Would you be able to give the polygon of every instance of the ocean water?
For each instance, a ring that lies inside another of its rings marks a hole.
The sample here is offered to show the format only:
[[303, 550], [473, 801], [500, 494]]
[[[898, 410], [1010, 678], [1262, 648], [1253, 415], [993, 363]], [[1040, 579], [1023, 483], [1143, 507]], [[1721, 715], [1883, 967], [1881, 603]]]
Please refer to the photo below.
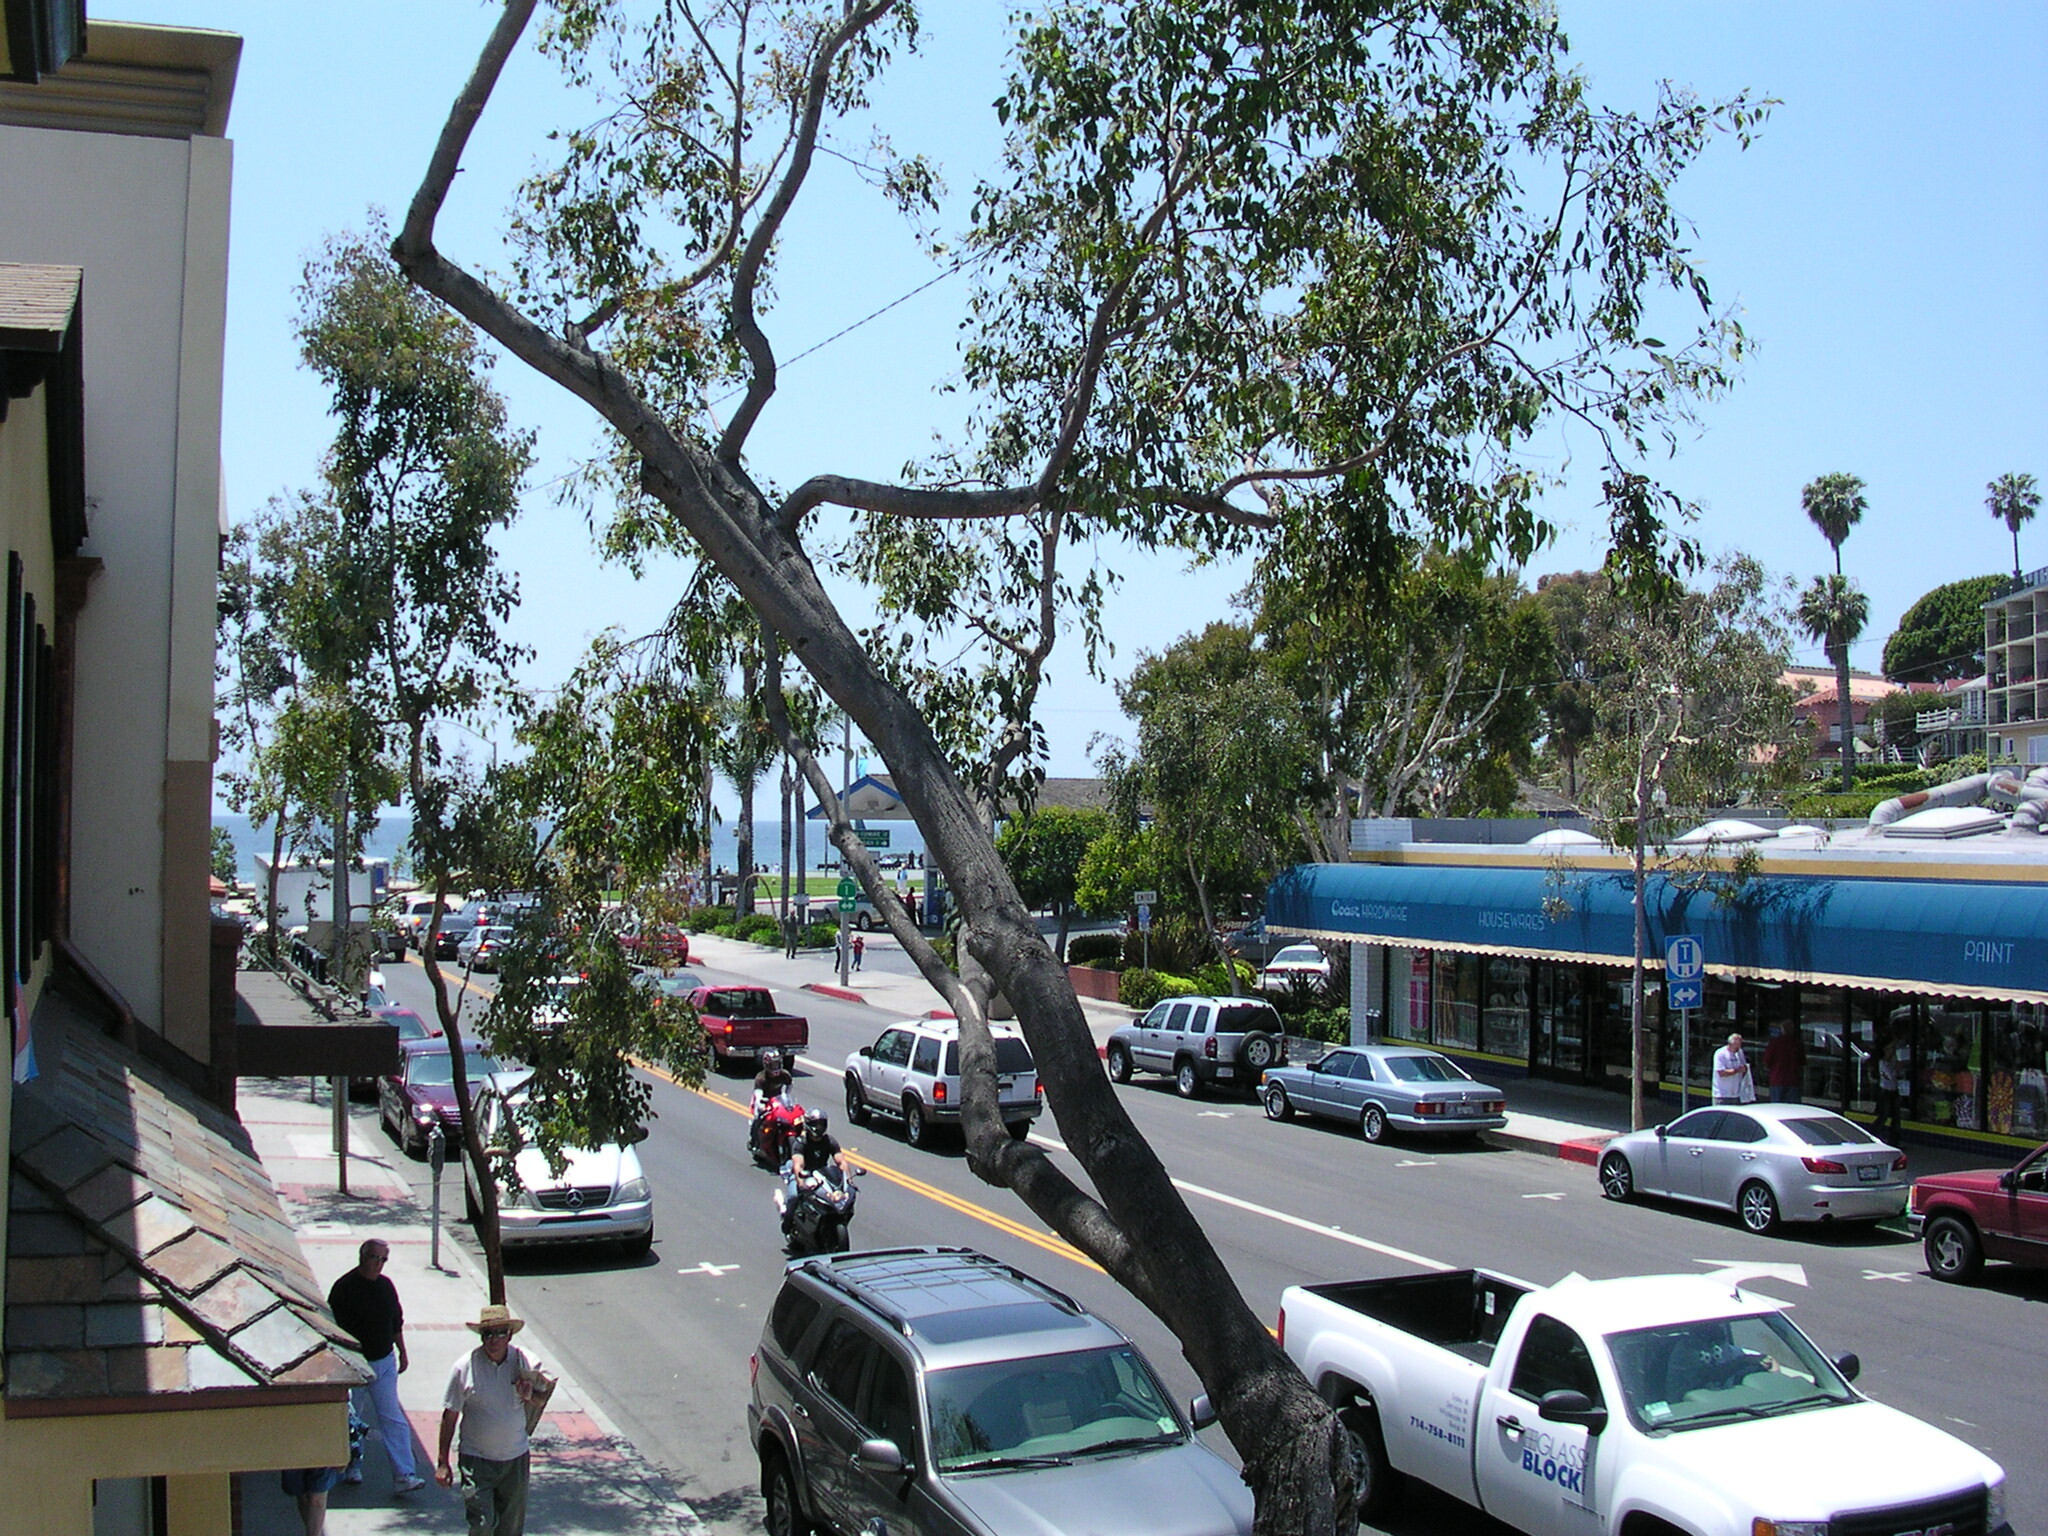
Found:
[[[268, 821], [253, 825], [247, 817], [217, 812], [212, 824], [225, 829], [234, 842], [240, 880], [252, 883], [256, 878], [256, 857], [269, 855], [272, 835]], [[402, 853], [410, 827], [409, 818], [393, 814], [381, 818], [372, 834], [365, 841], [365, 856], [390, 859]], [[772, 806], [756, 806], [756, 862], [779, 874], [780, 822]], [[889, 835], [889, 846], [876, 852], [885, 855], [924, 851], [923, 841], [915, 823], [870, 821], [857, 824]], [[729, 818], [713, 825], [713, 859], [717, 867], [730, 870], [737, 864], [737, 832]], [[828, 849], [822, 824], [813, 820], [806, 829], [805, 857], [817, 868]]]

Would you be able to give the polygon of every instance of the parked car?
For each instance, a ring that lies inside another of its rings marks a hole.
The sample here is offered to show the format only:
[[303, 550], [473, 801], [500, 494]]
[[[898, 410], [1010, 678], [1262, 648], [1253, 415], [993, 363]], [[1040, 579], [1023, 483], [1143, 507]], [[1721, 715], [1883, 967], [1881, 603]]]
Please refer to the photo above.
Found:
[[1482, 1271], [1464, 1271], [1291, 1287], [1283, 1293], [1277, 1332], [1285, 1351], [1353, 1433], [1359, 1449], [1360, 1517], [1376, 1523], [1405, 1478], [1429, 1484], [1531, 1536], [1963, 1536], [2009, 1536], [2003, 1469], [1965, 1441], [1856, 1392], [1857, 1356], [1830, 1357], [1787, 1316], [1787, 1304], [1696, 1273], [1590, 1280], [1575, 1274], [1545, 1289]]
[[[437, 1122], [451, 1141], [460, 1135], [460, 1116], [453, 1083], [453, 1064], [448, 1041], [442, 1036], [401, 1043], [399, 1071], [379, 1081], [379, 1118], [384, 1129], [410, 1156], [425, 1157], [430, 1130]], [[486, 1078], [504, 1069], [494, 1057], [473, 1047], [465, 1052], [464, 1069], [473, 1092]]]
[[2048, 1266], [2048, 1143], [2043, 1143], [2008, 1170], [1973, 1170], [1920, 1177], [1911, 1184], [1909, 1222], [1922, 1241], [1928, 1269], [1935, 1278], [1953, 1283], [1976, 1280], [1987, 1257], [2026, 1266]]
[[514, 935], [512, 927], [496, 924], [474, 928], [456, 947], [455, 961], [469, 970], [494, 973], [499, 967], [501, 952], [512, 943]]
[[1320, 988], [1326, 986], [1330, 980], [1332, 967], [1329, 960], [1317, 946], [1311, 943], [1300, 943], [1287, 946], [1276, 953], [1261, 971], [1260, 983], [1262, 990], [1283, 992], [1298, 982]]
[[1392, 1130], [1415, 1133], [1472, 1135], [1506, 1125], [1504, 1091], [1474, 1079], [1446, 1055], [1413, 1047], [1369, 1045], [1332, 1050], [1315, 1062], [1269, 1069], [1260, 1092], [1269, 1119], [1290, 1120], [1299, 1112], [1357, 1125], [1366, 1141], [1378, 1144]]
[[435, 946], [435, 957], [440, 960], [455, 960], [460, 944], [477, 925], [475, 918], [464, 910], [445, 914], [437, 931]]
[[735, 1062], [753, 1063], [765, 1049], [779, 1049], [787, 1061], [809, 1044], [808, 1019], [778, 1009], [768, 988], [757, 986], [695, 987], [686, 994], [706, 1034], [715, 1067], [728, 1070]]
[[1747, 1230], [1767, 1235], [1783, 1221], [1878, 1221], [1900, 1215], [1907, 1201], [1906, 1155], [1838, 1114], [1803, 1105], [1756, 1104], [1699, 1109], [1668, 1124], [1622, 1136], [1607, 1144], [1597, 1168], [1603, 1194], [1616, 1201], [1648, 1194], [1733, 1210]]
[[[501, 1174], [498, 1195], [501, 1240], [506, 1248], [616, 1240], [630, 1257], [647, 1254], [656, 1235], [650, 1186], [634, 1147], [611, 1142], [599, 1148], [563, 1148], [567, 1163], [558, 1176], [522, 1124], [529, 1072], [493, 1075], [473, 1099], [480, 1137], [498, 1165], [508, 1163], [517, 1176], [518, 1194]], [[465, 1202], [472, 1223], [480, 1211], [479, 1189], [473, 1164], [464, 1158]]]
[[[387, 1004], [369, 1009], [370, 1021], [396, 1026], [400, 1047], [409, 1041], [436, 1038], [441, 1034], [438, 1024], [431, 1025], [414, 1010], [403, 1005]], [[372, 1076], [350, 1078], [348, 1088], [351, 1097], [377, 1097], [378, 1077]]]
[[[875, 1043], [847, 1056], [845, 1071], [846, 1113], [852, 1124], [865, 1124], [876, 1111], [902, 1117], [907, 1141], [913, 1146], [925, 1145], [934, 1127], [960, 1124], [959, 1026], [956, 1020], [906, 1020], [885, 1030]], [[1010, 1135], [1023, 1141], [1043, 1106], [1043, 1092], [1028, 1045], [1014, 1026], [993, 1026], [999, 1108]]]
[[1194, 1437], [1215, 1415], [1200, 1397], [1182, 1415], [1132, 1341], [1064, 1295], [1014, 1268], [967, 1249], [919, 1248], [815, 1257], [789, 1265], [756, 1351], [748, 1419], [771, 1533], [822, 1529], [950, 1536], [1106, 1531], [1152, 1536], [1244, 1536], [1252, 1530], [1252, 1498], [1240, 1475]]
[[436, 898], [431, 894], [415, 894], [399, 898], [395, 902], [395, 922], [411, 949], [419, 949], [436, 904]]
[[620, 932], [619, 941], [630, 963], [639, 966], [660, 969], [671, 969], [688, 965], [690, 953], [688, 934], [680, 928], [668, 924], [635, 923]]
[[1196, 1097], [1207, 1084], [1223, 1083], [1254, 1090], [1266, 1070], [1285, 1061], [1285, 1028], [1271, 1003], [1262, 999], [1211, 996], [1163, 1000], [1138, 1020], [1113, 1032], [1105, 1046], [1105, 1058], [1111, 1079], [1126, 1084], [1138, 1070], [1170, 1076], [1182, 1097]]
[[1263, 967], [1283, 949], [1289, 947], [1296, 942], [1291, 935], [1270, 933], [1262, 917], [1226, 935], [1225, 946], [1233, 956]]

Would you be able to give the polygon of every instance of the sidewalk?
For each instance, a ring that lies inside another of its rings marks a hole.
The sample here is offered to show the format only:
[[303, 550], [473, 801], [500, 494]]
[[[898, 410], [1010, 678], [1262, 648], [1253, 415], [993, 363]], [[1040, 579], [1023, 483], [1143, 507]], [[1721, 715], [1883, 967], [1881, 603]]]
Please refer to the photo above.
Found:
[[[460, 1216], [463, 1178], [452, 1162], [444, 1173], [440, 1269], [430, 1267], [430, 1218], [393, 1162], [402, 1155], [382, 1139], [351, 1134], [347, 1197], [338, 1194], [331, 1135], [332, 1107], [323, 1083], [319, 1103], [309, 1103], [305, 1080], [243, 1079], [238, 1110], [322, 1291], [356, 1262], [359, 1242], [374, 1235], [390, 1245], [389, 1274], [405, 1309], [411, 1367], [399, 1378], [401, 1402], [413, 1427], [419, 1473], [430, 1478], [441, 1416], [441, 1398], [452, 1364], [476, 1342], [464, 1323], [475, 1318], [488, 1297], [483, 1275], [450, 1232], [450, 1204]], [[568, 1374], [546, 1337], [530, 1320], [517, 1342], [560, 1381], [534, 1437], [528, 1528], [555, 1536], [615, 1536], [616, 1532], [681, 1533], [700, 1530], [696, 1517]], [[339, 1485], [329, 1497], [329, 1536], [369, 1536], [373, 1533], [464, 1532], [466, 1525], [459, 1493], [433, 1484], [409, 1496], [394, 1495], [389, 1460], [373, 1432], [360, 1485]], [[303, 1536], [296, 1510], [273, 1474], [255, 1474], [243, 1480], [243, 1530], [247, 1536]]]
[[[1630, 1130], [1628, 1094], [1584, 1085], [1504, 1075], [1499, 1084], [1507, 1100], [1506, 1128], [1481, 1134], [1485, 1140], [1502, 1147], [1592, 1166], [1607, 1141]], [[866, 1003], [878, 1010], [877, 1026], [899, 1017], [918, 1017], [946, 1005], [921, 977], [878, 970], [853, 973], [845, 990], [837, 986], [836, 957], [832, 951], [806, 951], [795, 961], [784, 960], [777, 950], [711, 935], [692, 935], [693, 959], [774, 987], [788, 988], [794, 973], [796, 984], [823, 994]], [[1978, 1155], [1950, 1148], [1915, 1143], [1907, 1147], [1913, 1174], [1948, 1172], [1998, 1162], [1998, 1154]], [[1099, 1050], [1113, 1031], [1131, 1021], [1132, 1010], [1117, 1004], [1081, 997], [1080, 1002]], [[873, 933], [867, 936], [868, 954], [896, 951], [894, 938]], [[1654, 1105], [1651, 1118], [1676, 1118], [1676, 1102]], [[1696, 1093], [1693, 1108], [1705, 1105], [1705, 1095]]]

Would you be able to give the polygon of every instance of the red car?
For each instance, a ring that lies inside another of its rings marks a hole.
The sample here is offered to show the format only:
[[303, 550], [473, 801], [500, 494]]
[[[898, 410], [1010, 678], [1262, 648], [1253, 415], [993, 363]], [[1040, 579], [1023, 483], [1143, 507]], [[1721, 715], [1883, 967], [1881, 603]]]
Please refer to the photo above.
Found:
[[[453, 1065], [445, 1036], [401, 1042], [399, 1071], [379, 1081], [379, 1116], [384, 1129], [411, 1157], [426, 1157], [431, 1129], [438, 1120], [451, 1147], [460, 1136], [460, 1117], [453, 1082]], [[473, 1045], [465, 1051], [465, 1070], [472, 1097], [488, 1076], [503, 1069], [495, 1059]]]
[[2035, 1267], [2048, 1267], [2048, 1143], [2044, 1143], [2008, 1170], [1974, 1170], [1917, 1178], [1910, 1191], [1909, 1222], [1921, 1236], [1929, 1272], [1939, 1280], [1960, 1283], [1976, 1279], [1987, 1257]]

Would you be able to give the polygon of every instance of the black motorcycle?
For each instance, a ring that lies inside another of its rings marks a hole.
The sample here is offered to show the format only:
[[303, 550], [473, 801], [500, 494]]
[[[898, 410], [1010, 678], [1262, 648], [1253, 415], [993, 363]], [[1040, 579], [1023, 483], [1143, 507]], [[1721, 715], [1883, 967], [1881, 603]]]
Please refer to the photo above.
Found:
[[855, 1172], [843, 1173], [829, 1163], [823, 1171], [801, 1175], [794, 1208], [788, 1212], [786, 1250], [793, 1257], [848, 1251], [850, 1244], [850, 1226], [856, 1201]]

